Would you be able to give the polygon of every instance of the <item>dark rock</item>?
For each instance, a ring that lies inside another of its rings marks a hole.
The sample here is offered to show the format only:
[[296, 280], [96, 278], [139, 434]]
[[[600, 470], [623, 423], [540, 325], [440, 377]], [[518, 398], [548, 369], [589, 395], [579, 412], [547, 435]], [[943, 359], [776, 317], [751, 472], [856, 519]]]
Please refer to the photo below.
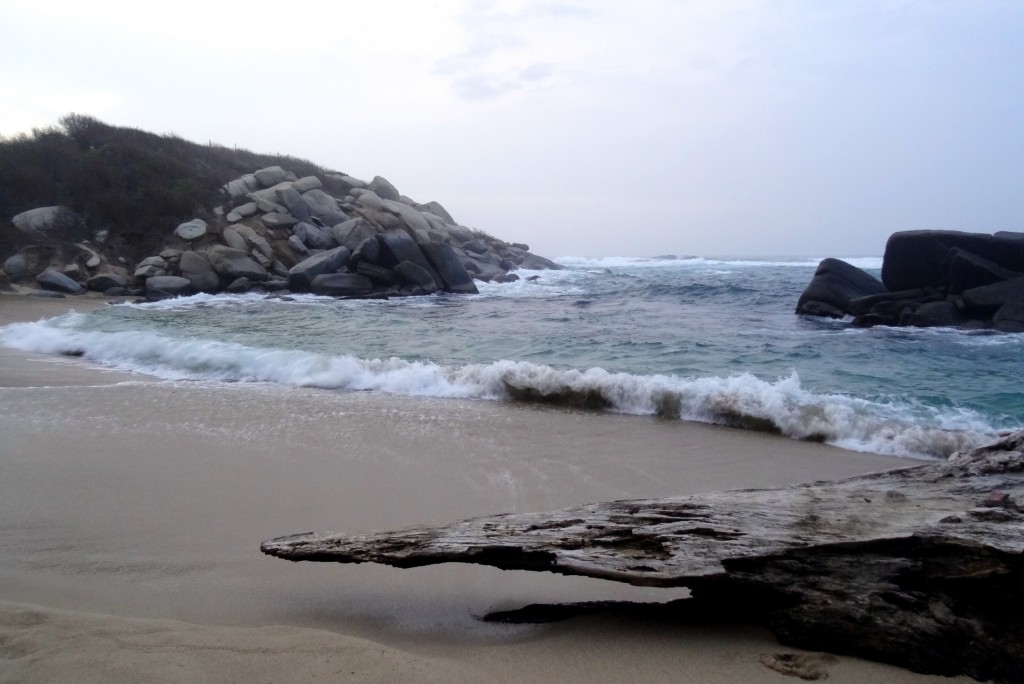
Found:
[[3, 269], [8, 275], [12, 282], [17, 283], [25, 279], [28, 275], [28, 263], [23, 254], [16, 254], [6, 259], [3, 265]]
[[417, 264], [408, 261], [404, 261], [393, 267], [393, 272], [400, 281], [406, 284], [415, 286], [429, 293], [438, 290], [437, 284], [429, 272]]
[[82, 285], [64, 274], [52, 269], [47, 269], [36, 276], [36, 280], [42, 288], [49, 291], [62, 293], [77, 294], [84, 290]]
[[309, 206], [307, 205], [299, 191], [296, 190], [294, 186], [290, 185], [279, 189], [276, 192], [278, 203], [282, 205], [287, 209], [289, 214], [300, 222], [310, 220], [312, 216]]
[[508, 274], [503, 274], [494, 278], [492, 282], [503, 283], [509, 283], [519, 281], [520, 277], [514, 273], [506, 273]]
[[147, 298], [153, 300], [192, 295], [195, 291], [189, 279], [176, 276], [155, 276], [146, 280], [146, 294]]
[[798, 314], [822, 317], [835, 318], [842, 318], [846, 315], [845, 312], [829, 304], [814, 300], [807, 300], [802, 303], [797, 311]]
[[395, 284], [395, 278], [391, 270], [366, 261], [359, 261], [356, 267], [355, 271], [360, 274], [365, 276], [375, 283], [386, 286]]
[[404, 233], [389, 233], [377, 235], [377, 239], [380, 244], [381, 250], [379, 265], [392, 268], [405, 261], [415, 264], [427, 272], [435, 284], [443, 282], [418, 245], [411, 237]]
[[365, 262], [377, 265], [379, 265], [381, 257], [381, 250], [380, 243], [375, 235], [362, 241], [353, 253], [351, 260], [351, 264], [357, 264]]
[[242, 294], [248, 292], [253, 289], [255, 283], [247, 277], [239, 277], [225, 287], [225, 291], [232, 294]]
[[311, 223], [301, 222], [294, 227], [294, 236], [298, 237], [306, 246], [316, 249], [331, 249], [338, 245], [329, 230], [324, 230]]
[[951, 301], [938, 301], [921, 304], [907, 317], [907, 324], [915, 327], [956, 326], [966, 322], [967, 318]]
[[111, 273], [100, 273], [89, 278], [86, 282], [86, 286], [89, 290], [106, 293], [109, 289], [117, 287], [126, 288], [128, 284], [127, 279], [117, 274]]
[[286, 212], [270, 212], [261, 216], [261, 220], [265, 226], [272, 229], [279, 228], [290, 228], [300, 221]]
[[11, 281], [7, 273], [0, 268], [0, 291], [14, 291]]
[[418, 246], [441, 279], [440, 286], [447, 292], [466, 294], [474, 294], [479, 293], [472, 277], [463, 265], [453, 247], [447, 244], [437, 243], [425, 243]]
[[961, 308], [970, 313], [985, 317], [994, 314], [999, 308], [1008, 303], [1024, 301], [1024, 276], [981, 287], [975, 288], [962, 292], [958, 301], [962, 303]]
[[995, 262], [963, 250], [959, 248], [954, 248], [951, 252], [948, 279], [948, 294], [959, 294], [966, 290], [993, 284], [1005, 280], [1024, 275], [1023, 273], [1004, 268]]
[[265, 290], [275, 292], [288, 289], [288, 284], [286, 280], [278, 278], [274, 278], [263, 282], [262, 285]]
[[553, 261], [535, 254], [527, 253], [519, 264], [520, 268], [528, 270], [565, 270], [563, 266]]
[[1024, 332], [1024, 301], [1008, 302], [1001, 306], [992, 318], [993, 327], [998, 330], [1005, 332], [1019, 333]]
[[363, 275], [351, 273], [326, 273], [314, 277], [310, 289], [316, 294], [326, 296], [362, 296], [372, 292], [373, 286], [370, 280]]
[[214, 270], [220, 275], [226, 278], [235, 279], [244, 277], [254, 281], [263, 281], [269, 278], [267, 271], [243, 251], [219, 245], [209, 249], [208, 258]]
[[179, 271], [181, 276], [189, 281], [197, 292], [214, 293], [220, 289], [220, 278], [208, 259], [201, 254], [194, 251], [187, 251], [182, 253], [179, 262]]
[[125, 287], [119, 287], [115, 286], [103, 291], [104, 296], [111, 297], [117, 297], [124, 296], [128, 294], [128, 289]]
[[488, 247], [479, 239], [474, 239], [466, 242], [462, 245], [462, 249], [468, 252], [471, 252], [475, 254], [484, 254], [489, 251]]
[[896, 232], [887, 240], [882, 270], [882, 280], [890, 291], [925, 287], [946, 287], [949, 270], [953, 256], [954, 247], [991, 261], [1006, 269], [1024, 272], [1024, 241], [1012, 233], [1000, 233], [993, 235], [955, 231], [940, 231], [921, 230]]
[[307, 292], [311, 290], [313, 280], [319, 275], [335, 273], [348, 264], [351, 255], [348, 249], [344, 247], [338, 247], [328, 251], [315, 254], [288, 270], [288, 288], [295, 292]]
[[939, 299], [945, 298], [935, 289], [920, 289], [888, 292], [851, 299], [848, 304], [850, 313], [856, 316], [873, 312], [876, 305], [883, 303], [896, 302], [901, 304], [905, 302], [926, 300], [932, 297]]
[[882, 283], [862, 270], [838, 259], [827, 258], [820, 262], [810, 283], [798, 301], [796, 311], [799, 314], [836, 317], [841, 317], [847, 313], [852, 313], [850, 306], [851, 300], [871, 295], [881, 294], [887, 291]]
[[899, 316], [890, 316], [873, 313], [867, 313], [855, 317], [851, 322], [851, 327], [868, 328], [881, 325], [890, 326], [894, 326], [898, 324], [899, 320]]

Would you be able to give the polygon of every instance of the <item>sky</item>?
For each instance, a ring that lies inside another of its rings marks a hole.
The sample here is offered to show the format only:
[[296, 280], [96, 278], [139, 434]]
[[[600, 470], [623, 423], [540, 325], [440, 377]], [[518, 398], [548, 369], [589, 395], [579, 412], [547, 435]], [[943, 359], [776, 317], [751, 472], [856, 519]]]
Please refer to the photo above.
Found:
[[891, 232], [913, 229], [1024, 230], [1024, 0], [419, 0], [265, 2], [78, 0], [0, 0], [0, 136], [53, 125], [68, 112], [91, 115], [102, 121], [262, 152], [290, 154], [363, 179], [381, 175], [418, 202], [438, 200], [460, 223], [530, 247], [544, 256], [879, 256]]

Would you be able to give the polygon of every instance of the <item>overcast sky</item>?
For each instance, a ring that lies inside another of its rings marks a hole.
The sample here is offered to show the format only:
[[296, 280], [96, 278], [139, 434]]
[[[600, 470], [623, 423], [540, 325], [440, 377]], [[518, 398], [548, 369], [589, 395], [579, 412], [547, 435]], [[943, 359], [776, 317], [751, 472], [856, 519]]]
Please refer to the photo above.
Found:
[[267, 152], [289, 153], [368, 180], [381, 174], [416, 201], [439, 200], [460, 223], [530, 246], [544, 256], [638, 256], [662, 254], [843, 256], [880, 255], [890, 232], [907, 229], [1024, 230], [1024, 0], [506, 0], [231, 2], [180, 0], [173, 2], [0, 0], [0, 135], [51, 125], [68, 112], [88, 114], [110, 123]]

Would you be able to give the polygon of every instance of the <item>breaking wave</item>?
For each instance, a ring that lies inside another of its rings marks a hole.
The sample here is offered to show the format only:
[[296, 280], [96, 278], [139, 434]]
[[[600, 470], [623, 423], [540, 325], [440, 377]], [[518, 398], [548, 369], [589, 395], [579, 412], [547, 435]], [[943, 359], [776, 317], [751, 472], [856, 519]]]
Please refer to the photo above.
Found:
[[820, 441], [853, 450], [916, 457], [942, 457], [994, 438], [998, 430], [973, 410], [934, 407], [903, 399], [873, 401], [840, 394], [821, 394], [804, 389], [796, 372], [771, 382], [746, 373], [727, 377], [690, 377], [612, 373], [596, 367], [588, 370], [562, 369], [542, 364], [507, 360], [447, 367], [427, 361], [411, 361], [398, 358], [372, 359], [259, 347], [207, 339], [181, 338], [145, 331], [102, 332], [73, 329], [75, 316], [34, 323], [19, 323], [0, 328], [0, 344], [26, 351], [74, 356], [121, 369], [147, 373], [164, 379], [273, 383], [286, 386], [354, 391], [365, 390], [412, 396], [453, 397], [533, 402], [720, 424], [781, 434], [796, 439]]

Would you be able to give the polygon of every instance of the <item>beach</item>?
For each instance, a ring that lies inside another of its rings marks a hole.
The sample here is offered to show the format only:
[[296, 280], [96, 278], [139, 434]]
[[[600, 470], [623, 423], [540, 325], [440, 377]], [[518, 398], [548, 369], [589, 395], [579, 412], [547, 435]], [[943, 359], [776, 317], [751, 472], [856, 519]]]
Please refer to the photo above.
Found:
[[[684, 597], [680, 590], [640, 589], [603, 581], [452, 565], [406, 570], [365, 565], [293, 564], [259, 554], [264, 539], [310, 530], [356, 532], [437, 523], [481, 515], [554, 509], [611, 499], [645, 498], [830, 479], [907, 465], [906, 459], [855, 452], [788, 438], [684, 421], [485, 401], [287, 387], [267, 383], [170, 381], [92, 366], [76, 358], [39, 356], [2, 348], [0, 355], [0, 542], [0, 681], [406, 681], [717, 682], [788, 681], [762, 663], [774, 654], [801, 652], [778, 644], [768, 631], [752, 627], [699, 626], [599, 615], [543, 626], [507, 626], [480, 622], [478, 615], [533, 603], [615, 599], [654, 602]], [[819, 658], [833, 682], [943, 682], [971, 680], [930, 677], [849, 657]], [[1, 295], [0, 325], [107, 306], [101, 298], [46, 299]]]

